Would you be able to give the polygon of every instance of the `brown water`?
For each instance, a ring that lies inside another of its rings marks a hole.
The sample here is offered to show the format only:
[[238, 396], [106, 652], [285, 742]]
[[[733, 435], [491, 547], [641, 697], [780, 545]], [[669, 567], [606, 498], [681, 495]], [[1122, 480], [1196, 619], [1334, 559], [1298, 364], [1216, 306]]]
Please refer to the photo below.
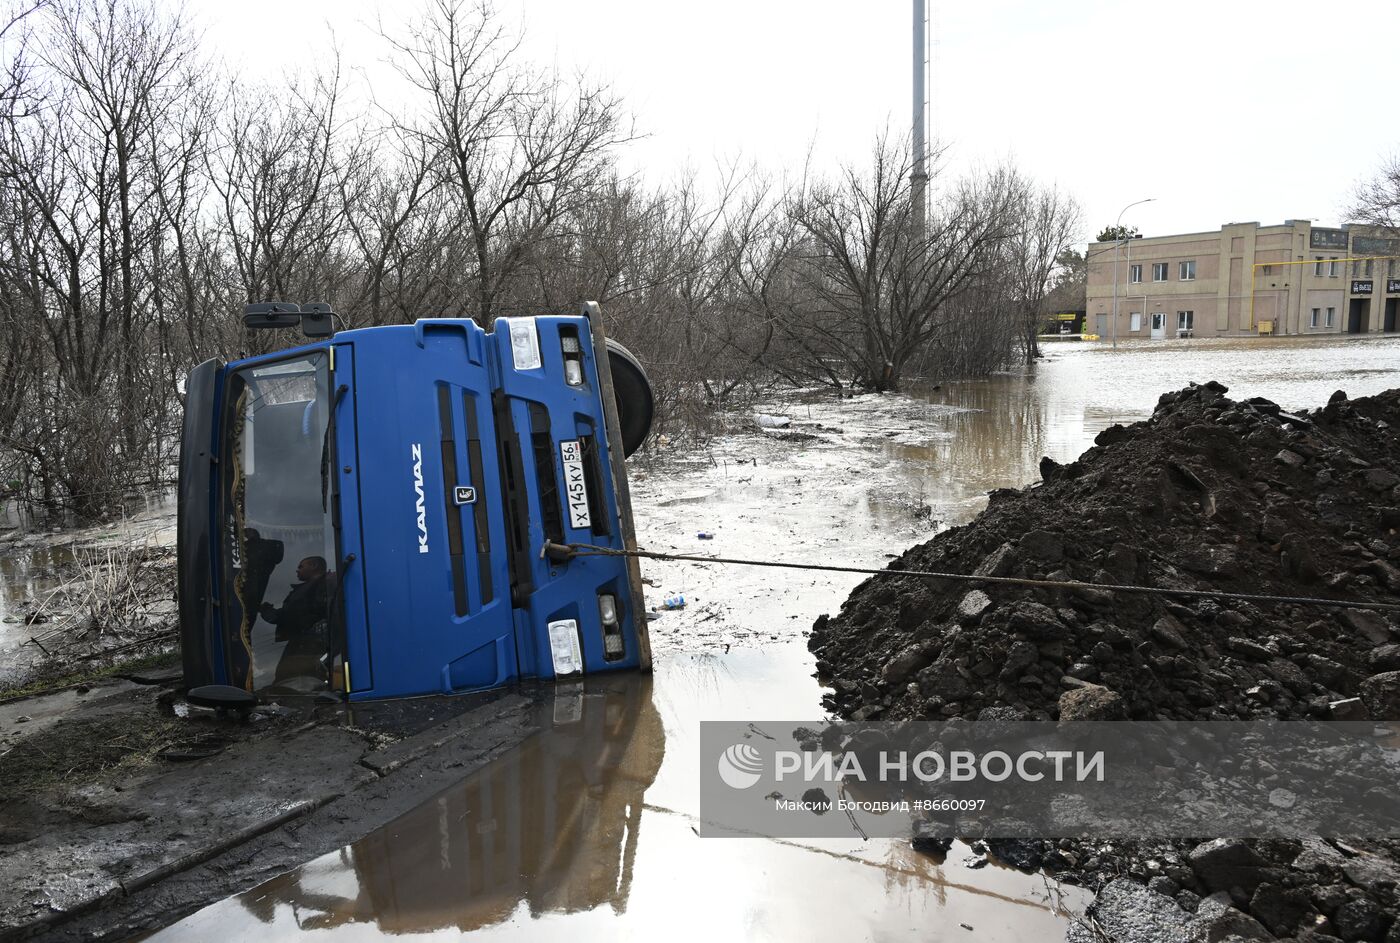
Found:
[[37, 611], [43, 616], [47, 606], [53, 599], [60, 583], [55, 575], [59, 568], [73, 562], [71, 547], [63, 546], [32, 548], [0, 555], [0, 684], [18, 680], [30, 662], [37, 659], [42, 653], [31, 639], [44, 636], [48, 622], [26, 624], [27, 613]]
[[[860, 576], [649, 561], [644, 567], [655, 606], [663, 594], [683, 592], [689, 605], [652, 623], [655, 678], [620, 677], [561, 692], [543, 707], [544, 731], [502, 759], [361, 841], [189, 917], [157, 939], [358, 940], [410, 933], [456, 938], [464, 930], [506, 939], [739, 939], [778, 940], [950, 939], [1018, 942], [1063, 939], [1064, 927], [1088, 901], [1082, 891], [993, 866], [971, 869], [961, 845], [941, 865], [894, 840], [813, 841], [698, 838], [698, 720], [820, 717], [820, 693], [804, 638], [815, 616], [837, 609]], [[1218, 379], [1237, 396], [1263, 395], [1293, 409], [1321, 405], [1335, 388], [1357, 397], [1400, 384], [1400, 341], [1197, 341], [1131, 345], [1056, 344], [1035, 369], [903, 396], [774, 404], [819, 441], [787, 444], [748, 434], [632, 467], [641, 545], [654, 549], [875, 566], [939, 528], [971, 519], [991, 488], [1020, 486], [1036, 479], [1040, 455], [1070, 461], [1107, 425], [1146, 417], [1161, 393], [1194, 380]]]
[[698, 743], [691, 718], [780, 716], [793, 707], [794, 684], [774, 674], [806, 653], [749, 651], [722, 657], [676, 657], [659, 666], [654, 680], [633, 675], [562, 690], [541, 708], [545, 730], [500, 760], [377, 832], [228, 901], [210, 907], [152, 938], [158, 940], [370, 939], [383, 935], [474, 932], [474, 938], [546, 940], [683, 939], [730, 940], [846, 940], [936, 938], [944, 928], [974, 927], [980, 940], [1051, 939], [1064, 935], [1065, 908], [1084, 904], [1082, 893], [1061, 894], [1042, 878], [992, 866], [970, 871], [960, 845], [943, 865], [897, 842], [701, 839], [696, 833]]
[[917, 436], [902, 436], [889, 445], [889, 453], [901, 460], [912, 488], [920, 488], [945, 518], [956, 524], [981, 508], [985, 491], [998, 487], [1018, 488], [1039, 478], [1038, 463], [1042, 455], [1066, 463], [1081, 454], [1107, 425], [1139, 421], [1150, 415], [1160, 395], [1193, 382], [1219, 381], [1228, 387], [1231, 398], [1266, 397], [1293, 411], [1322, 407], [1336, 389], [1356, 398], [1400, 386], [1400, 335], [1381, 338], [1263, 339], [1250, 338], [1121, 342], [1116, 352], [1106, 343], [1060, 343], [1044, 345], [1045, 359], [1028, 371], [996, 375], [985, 380], [947, 384], [937, 391], [911, 391], [929, 406], [928, 420], [938, 433], [919, 441]]
[[[0, 544], [0, 683], [17, 681], [41, 651], [29, 640], [38, 636], [41, 644], [60, 614], [54, 611], [65, 572], [70, 580], [78, 549], [100, 550], [174, 545], [174, 497], [153, 494], [146, 496], [143, 509], [137, 509], [129, 517], [114, 523], [41, 536], [30, 534], [18, 543]], [[26, 615], [38, 611], [46, 621], [27, 626]]]

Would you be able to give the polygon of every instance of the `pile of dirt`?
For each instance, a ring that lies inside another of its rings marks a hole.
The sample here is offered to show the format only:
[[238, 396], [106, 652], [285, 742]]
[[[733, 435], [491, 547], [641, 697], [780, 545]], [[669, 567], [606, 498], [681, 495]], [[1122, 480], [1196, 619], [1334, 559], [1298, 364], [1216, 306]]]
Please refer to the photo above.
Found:
[[[978, 518], [903, 553], [890, 568], [1251, 593], [1400, 602], [1400, 389], [1353, 402], [1337, 394], [1325, 409], [1295, 416], [1264, 400], [1234, 402], [1213, 382], [1164, 395], [1150, 420], [1106, 429], [1077, 461], [1065, 466], [1042, 460], [1043, 483], [1018, 491], [998, 490]], [[810, 641], [821, 673], [835, 689], [830, 706], [847, 716], [894, 718], [976, 718], [985, 707], [1011, 708], [1024, 719], [1057, 719], [1063, 703], [1081, 704], [1091, 697], [1066, 691], [1097, 684], [1115, 695], [1113, 707], [1131, 719], [1208, 719], [1361, 716], [1400, 718], [1400, 655], [1396, 623], [1379, 612], [1200, 600], [1195, 602], [1098, 590], [1055, 591], [989, 584], [979, 587], [883, 574], [857, 586], [837, 617], [818, 619]]]
[[[1247, 593], [1400, 603], [1400, 389], [1353, 401], [1338, 391], [1324, 408], [1294, 415], [1259, 397], [1237, 403], [1214, 381], [1163, 395], [1148, 421], [1107, 428], [1078, 460], [1065, 466], [1043, 458], [1041, 483], [1019, 491], [995, 491], [979, 518], [903, 553], [890, 568]], [[810, 641], [834, 711], [854, 719], [986, 719], [1063, 720], [1400, 719], [1400, 620], [1393, 611], [1195, 600], [1092, 589], [1051, 590], [881, 574], [856, 588], [837, 616], [818, 619]], [[1277, 843], [1230, 844], [1226, 857], [1249, 861], [1252, 880], [1224, 885], [1193, 865], [1221, 854], [1190, 843], [1167, 847], [1063, 842], [1018, 843], [1011, 853], [1029, 866], [1051, 865], [1072, 879], [1098, 886], [1119, 875], [1150, 881], [1192, 911], [1204, 895], [1222, 890], [1276, 933], [1303, 938], [1400, 941], [1394, 848], [1389, 843], [1308, 845]]]

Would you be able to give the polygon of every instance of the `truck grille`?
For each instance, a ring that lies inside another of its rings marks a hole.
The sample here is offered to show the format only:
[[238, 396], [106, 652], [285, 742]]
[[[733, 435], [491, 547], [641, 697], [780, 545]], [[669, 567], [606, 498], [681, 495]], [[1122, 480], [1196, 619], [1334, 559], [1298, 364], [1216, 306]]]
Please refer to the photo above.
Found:
[[558, 475], [555, 467], [554, 448], [549, 411], [538, 403], [529, 403], [531, 440], [540, 504], [541, 521], [546, 538], [552, 542], [561, 544], [565, 542]]
[[443, 497], [445, 505], [448, 545], [451, 567], [455, 614], [460, 617], [468, 614], [468, 601], [465, 572], [461, 511], [454, 501], [454, 491], [459, 482], [458, 476], [454, 418], [452, 412], [451, 392], [447, 384], [438, 384], [438, 399], [443, 482]]

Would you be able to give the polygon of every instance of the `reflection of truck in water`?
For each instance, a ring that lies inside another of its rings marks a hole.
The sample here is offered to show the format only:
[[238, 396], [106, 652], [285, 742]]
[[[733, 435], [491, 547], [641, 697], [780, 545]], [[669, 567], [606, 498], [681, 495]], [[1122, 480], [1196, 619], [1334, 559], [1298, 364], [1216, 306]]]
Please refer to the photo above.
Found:
[[529, 940], [548, 933], [534, 918], [593, 912], [604, 918], [626, 913], [632, 900], [635, 864], [647, 830], [662, 827], [650, 847], [676, 827], [690, 840], [691, 830], [672, 813], [657, 813], [645, 800], [666, 755], [664, 724], [652, 697], [650, 679], [612, 675], [562, 683], [532, 706], [528, 726], [539, 731], [429, 800], [338, 851], [332, 851], [198, 913], [156, 935], [158, 939], [287, 939], [314, 931], [340, 931], [365, 937], [459, 938], [462, 933], [495, 929]]
[[467, 320], [420, 320], [416, 324], [331, 332], [327, 306], [250, 305], [249, 326], [303, 327], [313, 343], [231, 363], [208, 360], [188, 375], [179, 485], [179, 600], [185, 679], [188, 686], [223, 685], [246, 691], [346, 692], [353, 699], [455, 692], [494, 687], [511, 681], [650, 666], [640, 574], [632, 557], [545, 555], [545, 544], [583, 543], [619, 550], [634, 546], [624, 458], [642, 443], [650, 424], [652, 401], [645, 374], [630, 354], [604, 337], [597, 305], [587, 304], [582, 315], [498, 319], [490, 332]]

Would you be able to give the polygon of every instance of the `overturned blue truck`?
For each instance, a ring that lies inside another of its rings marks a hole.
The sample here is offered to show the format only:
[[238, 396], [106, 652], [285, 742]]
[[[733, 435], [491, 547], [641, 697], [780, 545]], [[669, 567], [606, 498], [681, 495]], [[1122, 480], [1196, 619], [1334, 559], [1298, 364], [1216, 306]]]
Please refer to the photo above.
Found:
[[468, 320], [444, 319], [336, 332], [329, 306], [268, 303], [247, 308], [248, 327], [301, 328], [308, 344], [232, 362], [206, 361], [187, 377], [178, 495], [178, 603], [185, 684], [219, 704], [277, 694], [319, 694], [358, 700], [483, 690], [516, 681], [651, 667], [638, 562], [633, 556], [560, 552], [569, 543], [625, 551], [635, 547], [624, 457], [640, 446], [651, 426], [652, 394], [641, 364], [605, 336], [597, 304], [586, 303], [582, 315], [498, 318], [489, 331]]

